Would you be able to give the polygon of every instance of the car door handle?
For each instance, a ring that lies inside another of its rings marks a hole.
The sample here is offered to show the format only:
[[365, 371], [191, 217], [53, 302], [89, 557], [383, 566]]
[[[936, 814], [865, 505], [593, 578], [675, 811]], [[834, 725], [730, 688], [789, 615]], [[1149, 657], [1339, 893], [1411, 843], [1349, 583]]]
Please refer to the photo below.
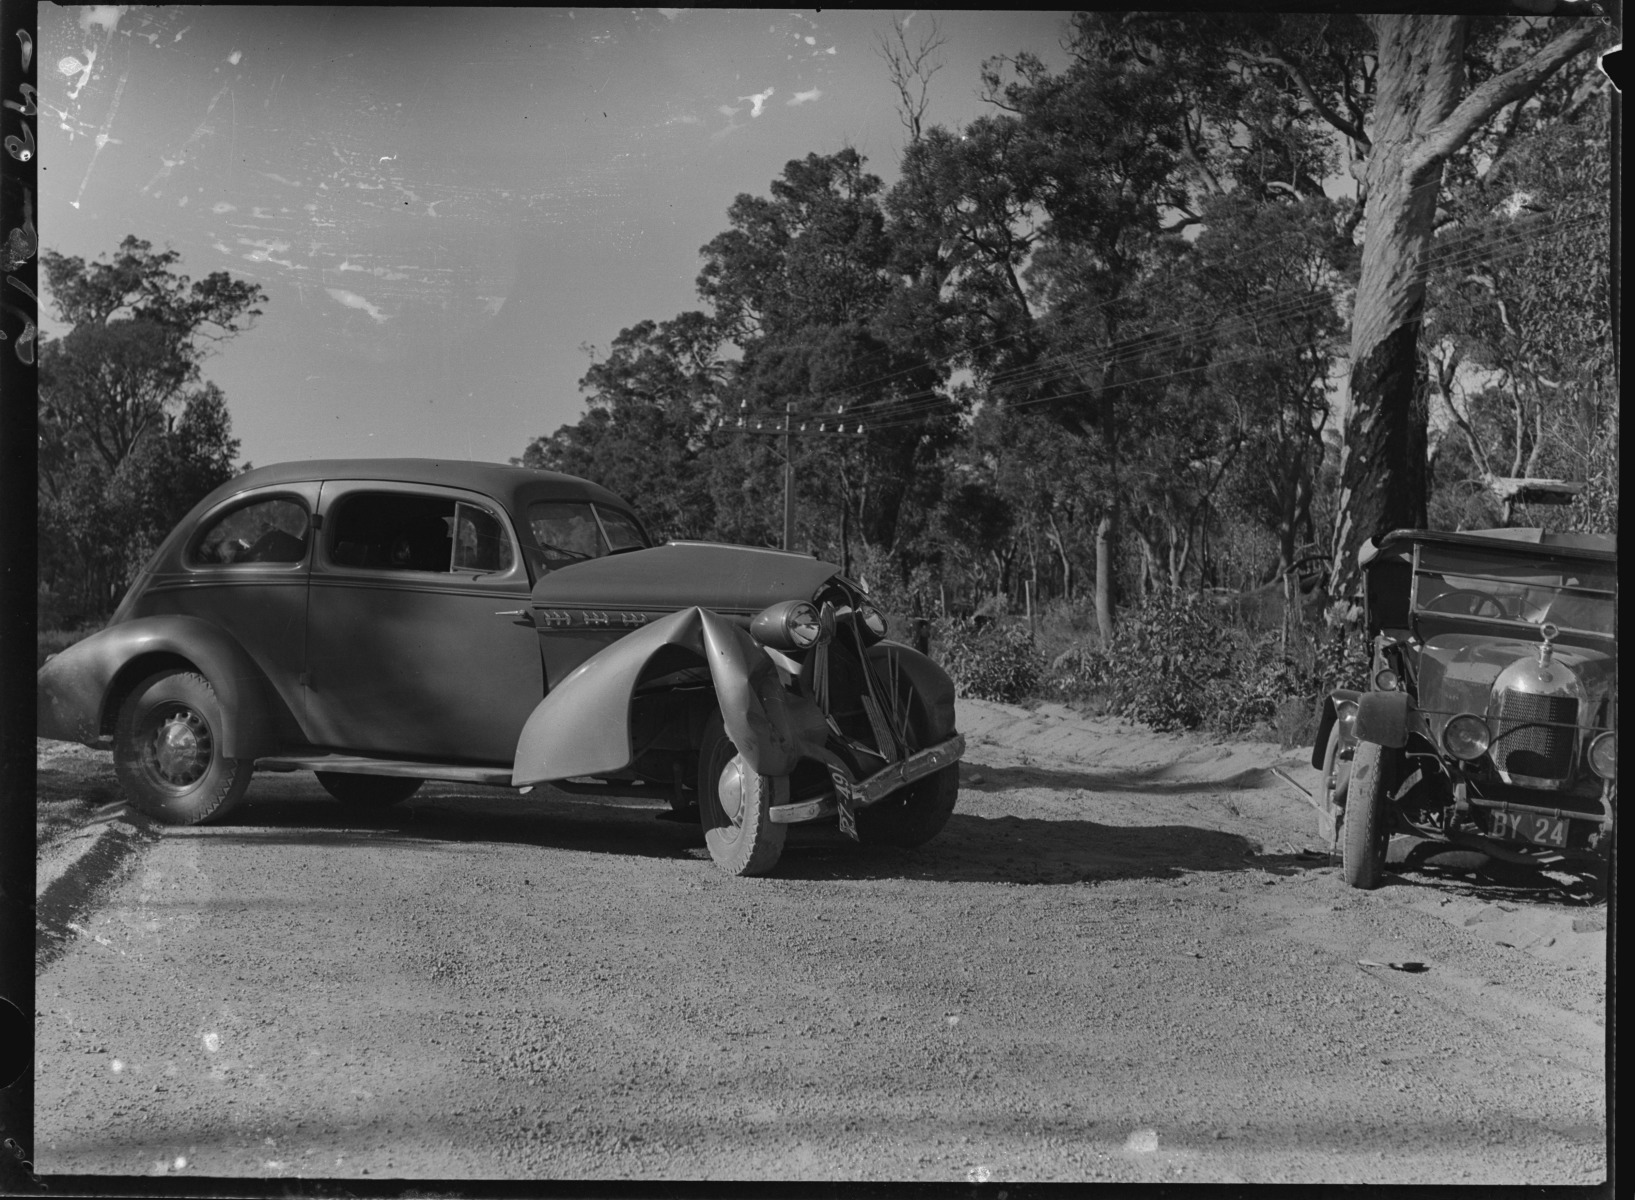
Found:
[[496, 611], [493, 615], [502, 616], [519, 617], [527, 615], [527, 610], [504, 610]]

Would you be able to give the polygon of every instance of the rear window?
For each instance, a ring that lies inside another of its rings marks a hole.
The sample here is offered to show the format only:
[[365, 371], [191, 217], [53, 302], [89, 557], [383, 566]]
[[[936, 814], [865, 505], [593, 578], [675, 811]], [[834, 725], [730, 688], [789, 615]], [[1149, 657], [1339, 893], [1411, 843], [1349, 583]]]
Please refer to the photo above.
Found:
[[282, 497], [259, 500], [236, 508], [214, 520], [195, 542], [189, 560], [198, 565], [229, 565], [302, 562], [305, 557], [309, 522], [306, 507], [297, 500]]
[[535, 501], [527, 508], [530, 530], [549, 567], [556, 568], [622, 551], [646, 548], [650, 543], [634, 516], [617, 509], [587, 501]]

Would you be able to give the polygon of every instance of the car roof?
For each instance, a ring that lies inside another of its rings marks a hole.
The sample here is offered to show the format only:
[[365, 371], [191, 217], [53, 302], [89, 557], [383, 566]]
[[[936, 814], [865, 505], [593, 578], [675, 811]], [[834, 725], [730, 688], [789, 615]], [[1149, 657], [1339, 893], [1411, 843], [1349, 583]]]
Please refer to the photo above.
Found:
[[1444, 545], [1485, 549], [1512, 555], [1525, 554], [1530, 547], [1549, 556], [1616, 562], [1616, 539], [1610, 535], [1549, 531], [1534, 527], [1517, 527], [1455, 532], [1400, 529], [1390, 532], [1378, 540], [1379, 549], [1416, 544]]
[[527, 467], [454, 459], [408, 458], [302, 459], [259, 467], [240, 474], [216, 490], [212, 500], [252, 488], [302, 482], [342, 479], [441, 485], [477, 492], [500, 499], [518, 513], [528, 500], [582, 498], [603, 502], [628, 510], [630, 506], [619, 496], [595, 483], [572, 475]]

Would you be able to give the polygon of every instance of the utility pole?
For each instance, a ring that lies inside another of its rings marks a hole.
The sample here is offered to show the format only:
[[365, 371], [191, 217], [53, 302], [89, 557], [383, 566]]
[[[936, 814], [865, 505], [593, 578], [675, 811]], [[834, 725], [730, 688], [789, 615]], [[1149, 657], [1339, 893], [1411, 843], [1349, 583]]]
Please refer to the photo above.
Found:
[[[853, 432], [848, 435], [843, 423], [833, 414], [826, 414], [812, 422], [804, 421], [797, 430], [792, 421], [793, 407], [792, 401], [786, 401], [781, 426], [774, 418], [770, 428], [763, 428], [761, 419], [740, 415], [737, 421], [737, 430], [744, 435], [768, 433], [781, 437], [784, 472], [784, 492], [782, 546], [787, 551], [792, 551], [794, 542], [795, 506], [793, 438], [797, 433], [803, 436], [809, 433], [835, 435], [862, 436], [865, 430], [860, 421]], [[809, 430], [808, 423], [815, 423], [818, 428]], [[835, 427], [830, 429], [831, 420]]]
[[784, 483], [783, 546], [784, 551], [793, 551], [794, 524], [794, 467], [792, 455], [790, 429], [791, 425], [792, 403], [786, 400], [783, 429]]

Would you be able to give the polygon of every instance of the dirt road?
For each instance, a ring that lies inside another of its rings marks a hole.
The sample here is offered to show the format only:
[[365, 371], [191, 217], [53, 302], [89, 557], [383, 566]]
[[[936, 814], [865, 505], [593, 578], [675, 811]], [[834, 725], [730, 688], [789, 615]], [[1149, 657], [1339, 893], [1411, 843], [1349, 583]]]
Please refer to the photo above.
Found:
[[[128, 836], [131, 853], [75, 894], [72, 873], [43, 907], [37, 1009], [35, 1166], [41, 1173], [293, 1177], [1240, 1181], [1244, 1182], [1589, 1183], [1605, 1178], [1605, 907], [1545, 876], [1499, 881], [1401, 866], [1376, 893], [1347, 891], [1317, 847], [1311, 809], [1273, 767], [1312, 787], [1299, 751], [1154, 734], [1113, 723], [962, 701], [960, 723], [970, 742], [960, 806], [944, 835], [915, 853], [861, 853], [832, 832], [796, 833], [774, 878], [733, 881], [711, 867], [695, 827], [657, 819], [657, 811], [433, 784], [385, 817], [348, 820], [308, 776], [259, 776], [229, 825]], [[42, 814], [59, 854], [72, 817], [114, 797], [107, 757], [41, 742]]]

